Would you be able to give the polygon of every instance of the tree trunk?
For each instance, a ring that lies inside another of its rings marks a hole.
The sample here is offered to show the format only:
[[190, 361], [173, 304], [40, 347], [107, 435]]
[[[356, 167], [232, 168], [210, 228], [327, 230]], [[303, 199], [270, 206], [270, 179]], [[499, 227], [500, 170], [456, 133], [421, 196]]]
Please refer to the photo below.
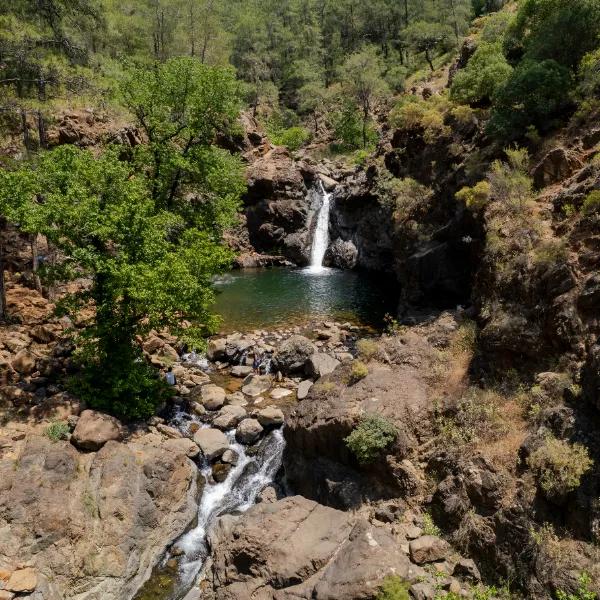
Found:
[[42, 149], [47, 149], [48, 145], [48, 141], [46, 129], [44, 119], [42, 114], [40, 110], [38, 110], [37, 113], [38, 126], [39, 144]]
[[428, 63], [432, 72], [435, 70], [431, 58], [429, 49], [426, 49], [425, 52], [425, 56]]
[[23, 138], [23, 141], [26, 153], [29, 153], [31, 149], [31, 144], [28, 125], [27, 122], [26, 111], [22, 108], [20, 112], [21, 118]]
[[367, 129], [368, 115], [369, 109], [368, 111], [368, 106], [363, 107], [363, 125], [362, 130], [363, 144], [363, 148], [367, 148]]
[[405, 26], [408, 27], [409, 23], [409, 17], [408, 0], [404, 0], [404, 14]]
[[30, 241], [32, 257], [32, 273], [33, 271], [35, 289], [42, 294], [42, 288], [40, 279], [38, 274], [39, 266], [39, 258], [37, 246], [37, 242], [38, 234], [32, 234]]

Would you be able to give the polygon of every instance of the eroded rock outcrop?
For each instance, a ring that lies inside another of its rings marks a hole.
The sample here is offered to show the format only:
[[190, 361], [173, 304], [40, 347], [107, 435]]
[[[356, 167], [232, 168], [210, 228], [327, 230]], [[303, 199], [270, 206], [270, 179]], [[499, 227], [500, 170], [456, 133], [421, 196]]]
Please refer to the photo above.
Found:
[[372, 527], [365, 521], [347, 513], [323, 506], [297, 495], [272, 503], [260, 503], [238, 519], [231, 517], [223, 517], [209, 538], [213, 553], [212, 584], [215, 599], [245, 600], [251, 597], [278, 600], [304, 599], [321, 600], [365, 600], [375, 598], [384, 576], [395, 575], [408, 578], [411, 568], [410, 562], [392, 536], [385, 530]]
[[[147, 577], [168, 544], [183, 532], [195, 515], [196, 503], [196, 468], [182, 449], [174, 445], [163, 445], [160, 436], [148, 435], [125, 444], [110, 440], [96, 453], [80, 453], [67, 441], [52, 442], [46, 437], [31, 432], [24, 440], [16, 433], [3, 444], [0, 459], [0, 566], [13, 575], [13, 590], [23, 592], [36, 590], [31, 597], [37, 600], [62, 600], [66, 598], [85, 598], [89, 600], [121, 600], [131, 597]], [[17, 567], [25, 560], [31, 573]]]

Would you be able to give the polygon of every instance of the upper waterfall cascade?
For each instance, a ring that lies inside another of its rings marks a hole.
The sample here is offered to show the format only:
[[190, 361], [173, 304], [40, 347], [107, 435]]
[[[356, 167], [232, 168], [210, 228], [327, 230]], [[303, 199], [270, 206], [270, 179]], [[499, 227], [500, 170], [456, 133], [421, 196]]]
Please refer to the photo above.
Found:
[[314, 233], [311, 251], [310, 265], [313, 270], [319, 270], [323, 268], [323, 261], [329, 242], [329, 221], [331, 193], [326, 192], [321, 181], [319, 182], [321, 193], [321, 204], [318, 212], [317, 221]]

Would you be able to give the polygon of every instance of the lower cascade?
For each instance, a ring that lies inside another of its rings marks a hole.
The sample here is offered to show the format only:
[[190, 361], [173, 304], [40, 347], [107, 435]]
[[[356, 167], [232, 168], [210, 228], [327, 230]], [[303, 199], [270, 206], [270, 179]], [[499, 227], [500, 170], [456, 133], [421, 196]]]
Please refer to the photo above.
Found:
[[[196, 525], [176, 542], [175, 546], [182, 555], [179, 564], [179, 580], [175, 598], [181, 598], [197, 582], [210, 551], [207, 541], [208, 532], [219, 516], [227, 514], [242, 513], [255, 504], [258, 494], [273, 481], [281, 466], [285, 441], [281, 429], [274, 430], [262, 440], [256, 452], [250, 455], [244, 445], [236, 442], [234, 429], [226, 433], [232, 451], [238, 455], [237, 463], [223, 482], [211, 483], [211, 464], [206, 459], [200, 466], [200, 472], [206, 483], [199, 502]], [[173, 424], [182, 431], [186, 430], [191, 422], [196, 422], [195, 418], [181, 413], [175, 416]], [[165, 563], [171, 557], [167, 555], [163, 562]]]
[[311, 251], [310, 265], [311, 269], [317, 271], [323, 269], [323, 261], [329, 242], [329, 218], [331, 193], [326, 192], [321, 181], [319, 182], [321, 194], [321, 205], [318, 212], [317, 221], [314, 233]]

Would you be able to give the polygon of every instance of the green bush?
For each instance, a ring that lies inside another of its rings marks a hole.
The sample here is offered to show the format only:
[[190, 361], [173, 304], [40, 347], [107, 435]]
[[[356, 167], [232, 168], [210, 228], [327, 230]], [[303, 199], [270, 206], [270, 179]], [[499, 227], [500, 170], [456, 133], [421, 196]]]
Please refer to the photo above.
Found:
[[398, 576], [388, 576], [383, 581], [380, 587], [380, 590], [375, 600], [409, 600], [410, 596], [408, 590], [409, 586], [403, 579]]
[[458, 71], [453, 79], [451, 89], [451, 99], [457, 102], [465, 104], [472, 104], [490, 101], [496, 93], [508, 80], [514, 70], [507, 61], [503, 53], [501, 43], [481, 43], [464, 69]]
[[440, 537], [441, 533], [440, 528], [434, 523], [432, 516], [428, 513], [423, 513], [423, 532], [425, 535], [436, 536]]
[[67, 423], [63, 421], [54, 421], [47, 427], [45, 431], [45, 435], [51, 440], [55, 442], [68, 439], [70, 433], [70, 429]]
[[351, 370], [351, 382], [357, 382], [364, 378], [368, 375], [369, 371], [367, 366], [363, 362], [359, 360], [355, 360], [352, 365]]
[[576, 594], [567, 593], [561, 590], [557, 590], [556, 594], [557, 600], [597, 600], [597, 596], [595, 592], [591, 590], [592, 579], [588, 573], [584, 572], [579, 575], [579, 585]]
[[310, 139], [310, 132], [302, 127], [291, 127], [291, 128], [283, 130], [279, 134], [273, 141], [279, 145], [286, 146], [289, 150], [294, 151], [298, 150], [301, 147]]
[[371, 414], [363, 417], [357, 427], [344, 440], [347, 446], [353, 453], [361, 464], [367, 464], [372, 462], [387, 448], [396, 440], [398, 433], [397, 429], [394, 424], [385, 418], [379, 415]]
[[464, 187], [455, 194], [456, 199], [464, 203], [466, 207], [474, 211], [478, 211], [485, 207], [489, 199], [491, 192], [491, 187], [488, 181], [482, 180], [472, 187]]
[[374, 340], [362, 338], [356, 342], [356, 349], [359, 355], [364, 359], [369, 360], [375, 357], [379, 353], [379, 348], [377, 344]]
[[[116, 362], [120, 367], [112, 369], [104, 362], [102, 364], [92, 358], [84, 359], [79, 373], [69, 381], [69, 389], [91, 408], [110, 413], [123, 420], [145, 419], [153, 415], [159, 405], [169, 397], [171, 391], [164, 381], [158, 377], [157, 372], [140, 357], [137, 361], [133, 356], [114, 357]], [[125, 363], [128, 368], [122, 368]]]
[[520, 64], [503, 86], [498, 89], [493, 100], [494, 106], [488, 128], [490, 133], [497, 138], [508, 140], [516, 139], [523, 136], [529, 126], [533, 125], [540, 131], [546, 131], [552, 124], [552, 120], [560, 114], [569, 105], [572, 80], [570, 71], [552, 59], [540, 62], [527, 61]]
[[587, 215], [600, 214], [600, 190], [594, 190], [588, 194], [583, 203], [582, 208], [582, 212]]
[[[333, 115], [332, 122], [335, 138], [340, 144], [339, 149], [343, 151], [359, 149], [363, 148], [362, 128], [363, 124], [362, 115], [356, 106], [351, 102], [345, 102], [343, 106]], [[372, 144], [377, 141], [377, 134], [372, 126], [367, 126], [367, 145]]]
[[535, 472], [538, 482], [542, 489], [547, 495], [560, 497], [576, 489], [580, 484], [582, 476], [591, 468], [593, 462], [589, 455], [587, 448], [577, 443], [571, 445], [566, 441], [553, 438], [548, 438], [545, 443], [528, 457], [527, 462], [530, 468]]

